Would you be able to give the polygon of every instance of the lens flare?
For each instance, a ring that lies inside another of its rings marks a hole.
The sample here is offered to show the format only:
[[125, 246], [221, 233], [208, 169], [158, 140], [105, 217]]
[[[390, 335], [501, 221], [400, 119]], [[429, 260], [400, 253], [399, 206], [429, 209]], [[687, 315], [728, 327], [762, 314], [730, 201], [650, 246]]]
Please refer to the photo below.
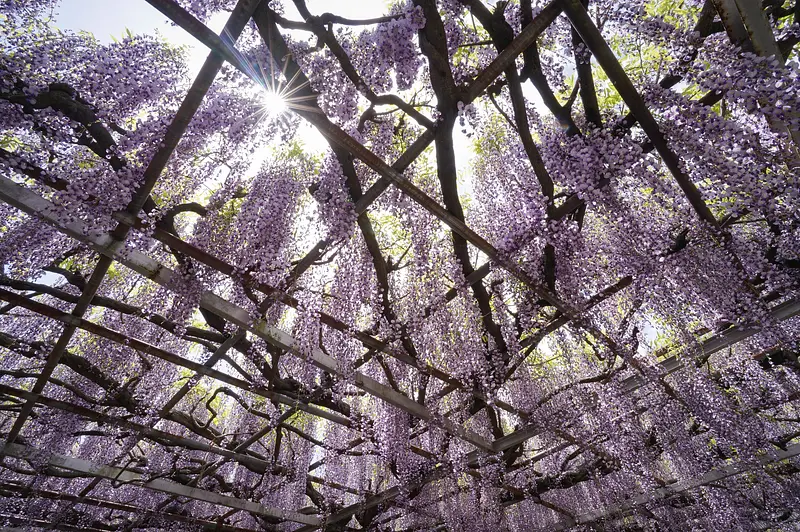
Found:
[[267, 90], [261, 95], [261, 101], [263, 109], [267, 116], [276, 116], [288, 110], [287, 100], [277, 91]]

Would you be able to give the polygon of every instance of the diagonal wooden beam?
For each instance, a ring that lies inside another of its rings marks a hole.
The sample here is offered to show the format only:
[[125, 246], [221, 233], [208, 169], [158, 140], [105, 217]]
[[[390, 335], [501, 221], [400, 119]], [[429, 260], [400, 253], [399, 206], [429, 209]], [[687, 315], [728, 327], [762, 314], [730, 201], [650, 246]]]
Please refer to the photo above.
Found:
[[[525, 284], [538, 297], [547, 301], [563, 313], [571, 316], [577, 314], [574, 310], [549, 290], [538, 283], [515, 263], [504, 256], [491, 244], [465, 224], [461, 219], [450, 212], [374, 154], [343, 131], [322, 114], [297, 109], [295, 112], [317, 128], [321, 134], [340, 147], [347, 150], [397, 187], [406, 195], [447, 225], [451, 230], [469, 242]], [[298, 67], [286, 58], [290, 56], [288, 48], [279, 31], [275, 20], [268, 8], [263, 5], [255, 12], [254, 20], [262, 36], [269, 46], [273, 58], [283, 58], [281, 68], [290, 79], [299, 73]], [[542, 31], [547, 25], [537, 25], [535, 20], [530, 27]], [[558, 9], [552, 5], [548, 7], [551, 13], [557, 13]], [[513, 47], [511, 51], [503, 57], [513, 57]], [[530, 34], [539, 34], [532, 30]]]
[[[222, 524], [218, 522], [195, 517], [191, 517], [175, 513], [159, 512], [126, 503], [122, 503], [95, 497], [82, 496], [42, 489], [34, 488], [24, 485], [1, 482], [0, 487], [0, 493], [5, 497], [12, 497], [24, 500], [36, 498], [57, 501], [63, 501], [130, 513], [137, 516], [142, 516], [176, 522], [185, 523], [196, 526], [203, 527], [203, 530], [225, 532], [259, 532], [257, 530]], [[14, 529], [22, 531], [24, 529]], [[4, 529], [0, 528], [0, 532]]]
[[706, 204], [699, 190], [681, 168], [679, 158], [669, 146], [658, 125], [644, 101], [625, 72], [615, 55], [590, 17], [580, 0], [561, 0], [564, 10], [573, 26], [597, 60], [649, 138], [699, 218], [716, 230], [720, 227], [718, 222]]
[[[701, 342], [704, 354], [716, 353], [757, 333], [760, 329], [756, 328], [740, 329], [735, 327], [713, 336]], [[400, 495], [399, 489], [392, 488], [346, 508], [328, 518], [328, 524], [345, 520], [366, 508], [387, 504]], [[543, 431], [539, 426], [530, 425], [493, 441], [494, 453], [499, 453], [515, 447], [534, 437], [541, 435]], [[800, 314], [800, 299], [795, 299], [777, 306], [771, 312], [773, 320], [784, 321]], [[441, 478], [446, 471], [440, 465], [421, 480], [405, 488], [414, 489]], [[683, 367], [683, 363], [675, 355], [660, 363], [667, 373], [671, 373]], [[645, 384], [644, 380], [637, 376], [626, 379], [623, 383], [625, 393], [631, 393]], [[541, 452], [531, 458], [529, 462], [535, 462], [569, 446], [565, 441], [555, 447]], [[468, 466], [474, 467], [479, 465], [480, 454], [474, 451], [467, 454], [465, 458]], [[307, 526], [295, 532], [308, 532], [316, 528]]]
[[[236, 333], [224, 341], [205, 362], [203, 365], [207, 368], [212, 368], [220, 358], [221, 358], [235, 345], [246, 336], [245, 332], [240, 330]], [[161, 414], [168, 412], [178, 404], [192, 389], [197, 378], [201, 374], [196, 374], [192, 377], [173, 395], [161, 409]]]
[[[466, 104], [471, 102], [483, 93], [495, 79], [514, 63], [517, 57], [535, 43], [539, 36], [558, 16], [563, 11], [559, 0], [551, 0], [509, 45], [479, 74], [462, 95], [462, 101]], [[176, 24], [192, 35], [209, 48], [221, 55], [236, 68], [259, 84], [263, 84], [259, 74], [212, 31], [172, 0], [146, 0]], [[397, 172], [401, 172], [415, 160], [435, 138], [435, 128], [424, 132], [398, 159], [391, 167]], [[368, 159], [376, 164], [384, 164], [356, 141], [337, 128], [335, 142], [345, 149], [353, 148], [352, 154], [368, 164]], [[393, 181], [379, 172], [382, 176], [371, 188], [366, 191], [356, 205], [356, 212], [360, 214], [368, 208]], [[269, 42], [268, 34], [264, 42]], [[325, 136], [325, 130], [319, 130]]]
[[[756, 2], [752, 0], [734, 0], [749, 35], [754, 49], [757, 54], [764, 57], [773, 57], [779, 62], [781, 66], [785, 66], [785, 61], [776, 41], [772, 28], [762, 9], [762, 2]], [[800, 167], [800, 157], [797, 150], [800, 146], [800, 131], [796, 125], [799, 115], [797, 109], [789, 110], [786, 121], [768, 118], [770, 125], [778, 131], [787, 134], [792, 140], [794, 144], [791, 165], [796, 168]]]
[[32, 530], [60, 530], [74, 532], [108, 532], [114, 529], [111, 527], [98, 528], [93, 526], [76, 526], [61, 522], [53, 522], [49, 521], [29, 515], [15, 514], [4, 512], [0, 514], [0, 521], [12, 525], [17, 525], [24, 526], [24, 528], [0, 526], [0, 532], [29, 532]]
[[[706, 358], [722, 350], [746, 339], [761, 331], [761, 327], [739, 327], [733, 326], [700, 342], [698, 358]], [[800, 299], [795, 298], [782, 303], [770, 309], [770, 319], [776, 322], [781, 322], [800, 315]], [[687, 362], [691, 364], [694, 357], [686, 357], [685, 353], [679, 352], [671, 355], [659, 363], [667, 374], [675, 372], [684, 367]], [[635, 375], [623, 380], [623, 391], [631, 392], [645, 385], [646, 381], [640, 375]]]
[[155, 357], [179, 367], [183, 367], [196, 373], [219, 381], [239, 389], [279, 403], [294, 407], [311, 414], [344, 426], [350, 427], [352, 423], [347, 417], [302, 402], [297, 399], [248, 382], [181, 356], [87, 320], [61, 311], [54, 307], [35, 301], [12, 292], [0, 289], [0, 300], [11, 301], [21, 307], [38, 314], [85, 331], [118, 344]]
[[157, 442], [164, 442], [184, 448], [214, 454], [234, 461], [262, 474], [270, 470], [272, 466], [270, 462], [242, 453], [240, 449], [231, 450], [183, 436], [156, 429], [131, 421], [95, 411], [89, 408], [52, 398], [42, 395], [0, 384], [0, 393], [10, 396], [31, 400], [38, 404], [49, 408], [71, 413], [102, 425], [114, 426], [133, 431], [142, 437]]
[[[40, 394], [44, 389], [66, 350], [76, 330], [75, 326], [65, 325], [54, 347], [50, 352], [46, 361], [32, 389], [33, 393]], [[71, 313], [75, 317], [82, 317], [88, 309], [92, 300], [95, 296], [105, 275], [113, 261], [106, 257], [100, 257], [88, 281]], [[7, 442], [12, 443], [17, 439], [24, 425], [34, 408], [34, 402], [27, 400], [19, 412], [7, 437]], [[116, 241], [109, 243], [117, 251], [121, 246], [121, 242]]]
[[575, 517], [575, 523], [558, 523], [548, 527], [547, 530], [566, 530], [578, 525], [589, 524], [600, 520], [621, 517], [641, 506], [656, 500], [667, 499], [686, 491], [726, 479], [732, 476], [762, 468], [768, 465], [795, 457], [800, 455], [800, 444], [789, 445], [785, 450], [775, 450], [770, 454], [762, 455], [751, 461], [743, 461], [720, 468], [711, 470], [701, 476], [674, 483], [657, 489], [651, 492], [641, 493], [631, 497], [627, 497], [625, 502], [609, 506], [599, 510], [582, 514]]
[[[266, 341], [303, 359], [330, 373], [352, 380], [356, 386], [376, 397], [397, 407], [418, 418], [436, 425], [449, 433], [486, 451], [493, 449], [490, 441], [460, 425], [435, 415], [425, 407], [372, 378], [357, 372], [351, 372], [337, 360], [316, 348], [309, 354], [303, 352], [294, 338], [280, 329], [270, 326], [263, 320], [256, 320], [244, 309], [207, 290], [201, 294], [200, 306], [213, 312], [229, 322], [252, 332]], [[172, 287], [172, 280], [177, 274], [170, 269], [137, 250], [128, 250], [124, 253], [119, 253], [110, 234], [89, 234], [81, 221], [74, 221], [64, 226], [58, 218], [59, 209], [46, 199], [4, 177], [0, 177], [0, 199], [53, 226], [60, 231], [90, 246], [105, 256], [113, 257], [118, 262], [168, 289]], [[93, 328], [99, 327], [73, 316], [74, 323]], [[210, 373], [215, 371], [196, 363], [193, 371]], [[35, 305], [28, 300], [19, 304]]]
[[735, 0], [711, 0], [715, 8], [720, 17], [722, 23], [731, 42], [734, 46], [742, 48], [745, 51], [753, 52], [753, 46], [748, 33], [741, 18]]
[[16, 444], [5, 444], [0, 450], [0, 455], [22, 459], [46, 460], [49, 466], [125, 483], [130, 483], [148, 489], [252, 513], [257, 515], [314, 526], [322, 524], [319, 518], [284, 509], [270, 507], [250, 501], [228, 496], [162, 479], [149, 480], [142, 474], [109, 465], [95, 463], [90, 461], [48, 452], [33, 447]]
[[[136, 218], [143, 207], [181, 138], [224, 62], [223, 58], [212, 52], [205, 62], [188, 93], [168, 128], [158, 150], [152, 158], [144, 172], [142, 184], [138, 187], [125, 211]], [[98, 261], [89, 280], [71, 314], [82, 317], [89, 307], [113, 261], [107, 256], [101, 256]], [[73, 326], [67, 325], [63, 330], [56, 344], [50, 354], [33, 388], [33, 393], [41, 393], [66, 350], [76, 330]], [[234, 40], [240, 35], [255, 9], [261, 0], [240, 0], [222, 31]], [[27, 401], [19, 413], [9, 433], [7, 441], [13, 443], [21, 431], [33, 408], [33, 402]], [[129, 226], [119, 223], [112, 233], [113, 241], [108, 245], [115, 248], [115, 252], [120, 250], [130, 230]]]

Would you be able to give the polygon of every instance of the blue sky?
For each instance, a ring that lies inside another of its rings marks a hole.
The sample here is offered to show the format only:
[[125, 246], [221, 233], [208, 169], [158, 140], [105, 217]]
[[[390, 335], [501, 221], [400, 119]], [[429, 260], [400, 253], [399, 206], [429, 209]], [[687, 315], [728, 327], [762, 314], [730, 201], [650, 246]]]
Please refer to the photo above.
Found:
[[101, 41], [106, 42], [110, 41], [112, 36], [117, 38], [122, 36], [126, 27], [135, 33], [154, 33], [156, 28], [171, 40], [176, 38], [182, 39], [183, 32], [178, 28], [170, 26], [162, 15], [143, 0], [63, 0], [57, 11], [55, 19], [58, 26], [64, 29], [90, 31]]
[[[91, 32], [101, 42], [111, 42], [113, 38], [122, 38], [128, 29], [135, 34], [151, 34], [160, 33], [171, 43], [188, 46], [189, 52], [190, 77], [194, 77], [208, 53], [207, 49], [193, 39], [182, 29], [172, 24], [159, 12], [143, 0], [63, 0], [57, 9], [55, 20], [56, 25], [63, 30], [82, 31]], [[217, 33], [221, 30], [228, 16], [223, 13], [212, 18], [208, 25]]]
[[[189, 50], [190, 77], [198, 71], [207, 55], [208, 51], [180, 28], [173, 25], [159, 12], [144, 0], [62, 0], [55, 17], [56, 25], [64, 30], [89, 31], [101, 42], [109, 42], [114, 38], [121, 38], [127, 29], [136, 34], [153, 34], [157, 31], [172, 43], [187, 46]], [[307, 0], [308, 9], [314, 14], [330, 11], [340, 15], [352, 18], [371, 18], [384, 14], [388, 3], [384, 0]], [[208, 26], [219, 34], [230, 13], [221, 13], [216, 15], [208, 22]], [[296, 20], [300, 19], [291, 1], [287, 1], [287, 16]]]
[[[152, 33], [157, 29], [168, 38], [180, 42], [185, 40], [181, 30], [167, 23], [165, 17], [144, 0], [62, 0], [56, 19], [57, 24], [64, 29], [91, 31], [101, 41], [109, 41], [111, 36], [120, 37], [124, 32], [126, 27], [135, 33]], [[307, 4], [312, 13], [319, 14], [325, 11], [331, 11], [343, 16], [354, 18], [369, 18], [381, 15], [385, 12], [387, 4], [384, 0], [307, 0]], [[220, 30], [226, 18], [225, 13], [213, 18], [209, 25], [216, 31]], [[286, 14], [295, 19], [299, 18], [289, 1]]]

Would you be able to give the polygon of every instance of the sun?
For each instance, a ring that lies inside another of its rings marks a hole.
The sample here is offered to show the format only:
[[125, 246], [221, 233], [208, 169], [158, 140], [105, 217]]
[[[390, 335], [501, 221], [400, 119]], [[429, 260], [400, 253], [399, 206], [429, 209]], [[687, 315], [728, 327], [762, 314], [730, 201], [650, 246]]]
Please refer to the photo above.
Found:
[[267, 89], [261, 96], [261, 104], [263, 109], [268, 116], [276, 116], [288, 110], [288, 106], [286, 100], [279, 92]]

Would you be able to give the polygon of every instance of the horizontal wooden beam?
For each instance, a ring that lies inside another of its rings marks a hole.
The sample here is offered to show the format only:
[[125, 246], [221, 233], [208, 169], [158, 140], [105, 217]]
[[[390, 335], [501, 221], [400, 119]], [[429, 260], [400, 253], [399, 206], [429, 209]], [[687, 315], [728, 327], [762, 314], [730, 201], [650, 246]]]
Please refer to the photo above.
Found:
[[33, 447], [16, 444], [5, 444], [0, 450], [0, 455], [26, 460], [31, 459], [39, 461], [46, 459], [49, 466], [123, 483], [135, 484], [139, 487], [240, 510], [266, 517], [315, 526], [319, 526], [322, 522], [319, 518], [292, 511], [270, 507], [250, 501], [223, 495], [159, 478], [148, 481], [144, 475], [117, 467], [95, 463], [90, 461], [48, 452]]
[[[486, 451], [491, 451], [492, 445], [487, 439], [447, 419], [435, 415], [422, 405], [376, 380], [357, 372], [350, 372], [335, 359], [316, 348], [309, 354], [304, 353], [294, 338], [286, 332], [269, 325], [263, 320], [254, 318], [244, 309], [205, 289], [200, 297], [200, 306], [213, 312], [228, 321], [255, 334], [275, 346], [290, 352], [304, 360], [308, 360], [321, 369], [353, 381], [356, 386], [376, 397], [418, 418], [440, 427], [447, 432]], [[61, 209], [36, 193], [4, 177], [0, 177], [0, 199], [30, 215], [38, 218], [77, 240], [92, 247], [103, 256], [107, 256], [169, 290], [173, 286], [172, 281], [177, 274], [169, 268], [136, 249], [118, 253], [111, 234], [87, 231], [82, 221], [74, 220], [67, 224], [62, 223]], [[214, 371], [197, 363], [192, 369], [200, 373]]]
[[771, 464], [792, 458], [800, 455], [800, 444], [789, 445], [785, 450], [773, 450], [771, 454], [766, 454], [749, 461], [743, 461], [720, 468], [711, 470], [701, 476], [671, 484], [648, 492], [644, 492], [627, 499], [624, 503], [608, 506], [602, 509], [577, 515], [574, 523], [561, 522], [547, 527], [546, 531], [557, 530], [566, 530], [579, 525], [589, 524], [600, 520], [621, 517], [641, 506], [655, 500], [666, 499], [684, 492]]
[[[23, 484], [15, 484], [4, 482], [0, 484], [0, 494], [8, 498], [13, 497], [21, 500], [40, 499], [71, 502], [75, 504], [79, 504], [130, 513], [138, 517], [146, 517], [161, 520], [186, 523], [196, 527], [201, 527], [203, 531], [214, 532], [259, 532], [252, 529], [223, 524], [219, 522], [195, 517], [191, 517], [175, 513], [155, 511], [130, 504], [93, 497], [77, 495], [49, 490], [33, 488]], [[0, 532], [11, 529], [0, 528]], [[22, 531], [24, 529], [13, 529]]]
[[199, 374], [219, 381], [239, 389], [279, 403], [287, 405], [344, 426], [350, 427], [352, 424], [349, 418], [302, 402], [298, 399], [284, 395], [227, 374], [137, 339], [95, 323], [61, 311], [56, 308], [0, 288], [0, 300], [4, 300], [41, 315], [64, 323], [132, 349], [155, 357], [180, 367], [192, 370]]

